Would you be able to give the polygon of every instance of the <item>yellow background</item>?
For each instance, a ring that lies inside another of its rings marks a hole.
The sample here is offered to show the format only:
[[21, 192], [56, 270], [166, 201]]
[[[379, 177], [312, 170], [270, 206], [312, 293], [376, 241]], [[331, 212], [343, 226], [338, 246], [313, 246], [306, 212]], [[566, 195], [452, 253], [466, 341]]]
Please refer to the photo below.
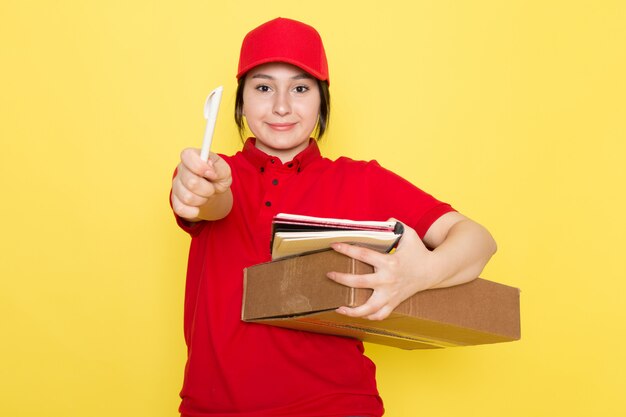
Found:
[[344, 154], [360, 159], [375, 159], [489, 227], [500, 247], [482, 277], [522, 288], [523, 340], [514, 343], [433, 351], [405, 351], [372, 345], [365, 347], [378, 366], [379, 385], [389, 416], [614, 416], [626, 414], [625, 383], [626, 275], [624, 271], [626, 116], [626, 3], [619, 1], [314, 1], [53, 1], [2, 0], [0, 7], [0, 193], [0, 416], [175, 416], [185, 357], [182, 330], [183, 293], [188, 237], [174, 225], [167, 201], [170, 178], [181, 148], [200, 145], [204, 127], [202, 109], [207, 92], [219, 84], [226, 86], [213, 149], [230, 154], [241, 147], [232, 120], [238, 47], [250, 28], [279, 15], [303, 20], [317, 27], [325, 40], [331, 68], [333, 107], [330, 132], [320, 146], [330, 158]]

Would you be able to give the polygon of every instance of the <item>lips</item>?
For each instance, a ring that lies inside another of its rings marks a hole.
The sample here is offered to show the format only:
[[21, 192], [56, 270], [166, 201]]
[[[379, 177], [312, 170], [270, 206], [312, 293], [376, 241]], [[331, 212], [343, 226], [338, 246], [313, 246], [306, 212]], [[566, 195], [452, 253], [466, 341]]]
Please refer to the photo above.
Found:
[[277, 131], [286, 131], [290, 130], [297, 125], [295, 124], [297, 123], [267, 123], [270, 128]]

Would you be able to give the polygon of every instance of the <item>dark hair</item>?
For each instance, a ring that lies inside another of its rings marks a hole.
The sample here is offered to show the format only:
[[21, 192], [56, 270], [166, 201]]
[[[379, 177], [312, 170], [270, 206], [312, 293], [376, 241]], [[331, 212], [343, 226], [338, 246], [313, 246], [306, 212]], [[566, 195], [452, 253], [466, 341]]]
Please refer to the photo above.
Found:
[[[320, 97], [320, 108], [318, 120], [314, 131], [314, 135], [318, 141], [321, 139], [328, 127], [330, 115], [330, 96], [329, 87], [327, 82], [316, 79], [318, 86]], [[241, 138], [244, 139], [245, 131], [245, 125], [243, 119], [243, 94], [245, 82], [247, 76], [245, 75], [238, 80], [238, 85], [236, 93], [236, 98], [234, 114], [236, 124]]]

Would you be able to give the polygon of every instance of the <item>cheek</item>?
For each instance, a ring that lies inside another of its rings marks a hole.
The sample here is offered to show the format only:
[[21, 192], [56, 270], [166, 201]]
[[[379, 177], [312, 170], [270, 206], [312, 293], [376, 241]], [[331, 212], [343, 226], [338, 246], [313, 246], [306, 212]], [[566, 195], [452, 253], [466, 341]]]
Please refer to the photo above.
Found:
[[319, 117], [320, 107], [319, 102], [315, 101], [317, 102], [312, 103], [308, 106], [307, 107], [305, 111], [306, 117], [309, 123], [309, 124], [313, 124], [313, 125], [317, 123], [318, 115]]
[[244, 90], [242, 99], [243, 103], [242, 108], [242, 114], [247, 117], [252, 117], [255, 113], [255, 109], [257, 109], [259, 105], [253, 94], [245, 90]]
[[249, 102], [244, 102], [244, 104], [242, 107], [242, 113], [246, 118], [249, 122], [253, 121], [257, 116], [259, 112], [259, 109], [257, 105], [256, 107], [254, 102], [247, 101]]

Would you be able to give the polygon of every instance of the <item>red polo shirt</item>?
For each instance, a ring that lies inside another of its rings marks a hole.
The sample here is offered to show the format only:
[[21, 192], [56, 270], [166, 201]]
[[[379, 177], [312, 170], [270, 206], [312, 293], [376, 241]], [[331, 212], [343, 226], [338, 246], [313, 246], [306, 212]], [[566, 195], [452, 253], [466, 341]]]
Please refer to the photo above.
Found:
[[362, 342], [351, 339], [241, 322], [242, 270], [246, 267], [270, 260], [271, 220], [278, 212], [360, 220], [386, 220], [393, 217], [416, 229], [422, 237], [437, 218], [453, 209], [374, 162], [355, 161], [344, 157], [334, 161], [322, 157], [315, 142], [286, 164], [256, 148], [253, 139], [248, 139], [242, 151], [231, 157], [222, 156], [231, 166], [233, 178], [232, 188], [234, 203], [230, 214], [219, 221], [190, 224], [178, 219], [179, 225], [192, 236], [188, 267], [185, 302], [184, 330], [188, 351], [180, 410], [183, 416], [263, 417], [282, 416], [316, 417], [379, 416], [383, 414], [383, 406], [376, 387], [374, 364], [365, 356]]

